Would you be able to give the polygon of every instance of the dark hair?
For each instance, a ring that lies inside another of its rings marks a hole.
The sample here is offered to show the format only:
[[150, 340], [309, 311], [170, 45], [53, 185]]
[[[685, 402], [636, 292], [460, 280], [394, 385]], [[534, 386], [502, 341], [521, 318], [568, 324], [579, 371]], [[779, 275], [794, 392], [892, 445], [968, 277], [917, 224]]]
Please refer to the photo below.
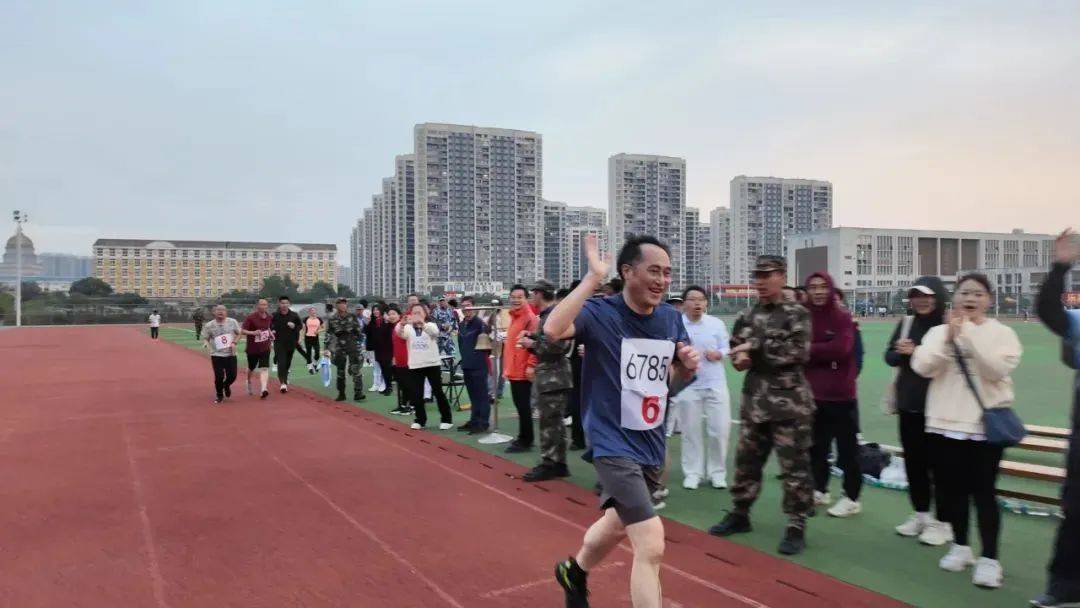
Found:
[[155, 309], [154, 308], [153, 313], [157, 314], [155, 313], [158, 313], [158, 311], [159, 310]]
[[387, 313], [391, 311], [398, 312], [396, 313], [401, 314], [401, 311], [398, 305], [394, 303], [391, 303], [386, 306], [386, 311]]
[[359, 305], [365, 307], [369, 306], [368, 305], [368, 301], [366, 299], [362, 299], [359, 301]]
[[619, 277], [615, 277], [610, 280], [608, 284], [614, 293], [620, 293], [623, 291], [624, 283], [623, 279]]
[[457, 307], [459, 302], [455, 299], [449, 299], [448, 301], [448, 305], [452, 308]]
[[789, 285], [785, 285], [782, 289], [783, 290], [787, 290], [796, 291], [797, 288]]
[[557, 291], [555, 295], [556, 299], [562, 300], [570, 294], [572, 290], [567, 288], [562, 288]]
[[422, 307], [425, 313], [425, 317], [429, 314], [428, 308], [425, 304], [421, 303], [417, 303], [409, 307], [409, 312], [411, 315], [413, 311], [417, 307]]
[[631, 235], [622, 246], [617, 256], [616, 269], [617, 277], [622, 278], [622, 269], [624, 265], [633, 265], [639, 262], [643, 258], [642, 249], [642, 245], [653, 245], [662, 249], [670, 256], [670, 248], [665, 244], [655, 237], [648, 235]]
[[836, 288], [834, 288], [834, 290], [836, 294], [839, 298], [841, 302], [846, 302], [846, 297], [844, 291], [840, 289]]
[[472, 296], [463, 296], [461, 299], [462, 306], [467, 301], [475, 304], [475, 298]]
[[291, 299], [286, 295], [281, 295], [278, 297], [278, 301], [291, 301]]
[[681, 298], [685, 301], [688, 295], [691, 291], [696, 291], [700, 293], [708, 300], [709, 298], [708, 294], [705, 289], [697, 285], [689, 285], [683, 290]]
[[964, 282], [973, 281], [984, 287], [989, 294], [993, 294], [994, 292], [992, 285], [989, 279], [985, 274], [979, 273], [970, 273], [960, 277], [957, 281], [956, 286], [956, 290], [958, 291], [960, 287]]
[[515, 284], [510, 288], [509, 293], [511, 294], [515, 291], [520, 290], [525, 292], [526, 298], [529, 293], [528, 289], [522, 284]]

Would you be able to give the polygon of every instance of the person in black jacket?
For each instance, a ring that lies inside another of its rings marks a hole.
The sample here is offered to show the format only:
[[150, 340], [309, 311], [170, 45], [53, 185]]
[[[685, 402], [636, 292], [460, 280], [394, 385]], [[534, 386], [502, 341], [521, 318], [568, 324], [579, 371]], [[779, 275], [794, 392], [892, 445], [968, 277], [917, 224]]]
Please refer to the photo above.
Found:
[[933, 482], [934, 463], [925, 429], [925, 408], [929, 380], [918, 375], [910, 367], [911, 356], [929, 330], [944, 322], [948, 294], [942, 281], [938, 277], [929, 276], [919, 278], [909, 291], [910, 330], [906, 338], [900, 335], [906, 320], [899, 322], [889, 341], [884, 359], [889, 366], [897, 368], [895, 387], [900, 439], [904, 452], [905, 469], [909, 484], [909, 498], [915, 512], [907, 521], [895, 528], [898, 534], [909, 537], [919, 537], [920, 542], [937, 547], [952, 540], [951, 526], [940, 519], [940, 507], [936, 518], [929, 515], [934, 493]]
[[1067, 229], [1058, 238], [1055, 244], [1055, 259], [1054, 264], [1039, 293], [1037, 309], [1041, 321], [1053, 332], [1063, 338], [1062, 357], [1066, 365], [1079, 371], [1074, 382], [1072, 425], [1067, 455], [1066, 479], [1062, 489], [1062, 504], [1065, 517], [1058, 530], [1053, 556], [1048, 567], [1049, 577], [1046, 594], [1032, 601], [1032, 605], [1045, 608], [1080, 605], [1080, 310], [1066, 311], [1062, 304], [1065, 277], [1075, 263], [1080, 262], [1080, 236]]
[[274, 358], [277, 370], [281, 393], [286, 393], [288, 389], [288, 377], [292, 359], [295, 352], [300, 347], [302, 322], [298, 314], [290, 309], [290, 301], [288, 297], [283, 295], [278, 298], [278, 310], [272, 314], [271, 323], [271, 328], [274, 334]]
[[372, 309], [372, 317], [364, 329], [366, 336], [366, 349], [372, 352], [381, 377], [383, 381], [381, 394], [390, 396], [393, 392], [393, 346], [392, 337], [393, 327], [383, 316], [383, 305], [374, 305]]

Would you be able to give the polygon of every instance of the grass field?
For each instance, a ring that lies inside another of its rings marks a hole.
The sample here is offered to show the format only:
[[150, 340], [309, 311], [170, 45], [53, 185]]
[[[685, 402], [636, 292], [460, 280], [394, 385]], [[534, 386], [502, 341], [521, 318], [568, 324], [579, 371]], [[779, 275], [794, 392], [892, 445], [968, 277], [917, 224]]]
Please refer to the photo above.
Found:
[[[1022, 606], [1041, 590], [1057, 519], [1004, 513], [1001, 558], [1006, 574], [1005, 587], [993, 592], [975, 588], [970, 581], [970, 573], [954, 574], [941, 571], [936, 564], [945, 550], [921, 546], [914, 540], [898, 537], [892, 529], [911, 512], [905, 493], [866, 486], [862, 497], [864, 513], [849, 520], [839, 520], [820, 515], [810, 522], [807, 552], [792, 561], [844, 580], [878, 591], [917, 606]], [[1025, 349], [1022, 364], [1014, 375], [1017, 395], [1016, 409], [1026, 423], [1059, 426], [1068, 426], [1071, 374], [1058, 360], [1059, 342], [1038, 323], [1014, 323]], [[869, 321], [861, 323], [867, 356], [859, 384], [864, 439], [898, 445], [895, 418], [882, 415], [877, 407], [881, 394], [894, 372], [881, 361], [885, 343], [893, 330], [893, 322]], [[687, 491], [681, 488], [681, 472], [676, 464], [671, 470], [669, 506], [662, 515], [702, 529], [719, 520], [730, 505], [729, 493], [710, 489]], [[763, 491], [753, 513], [754, 533], [734, 537], [734, 541], [773, 554], [785, 523], [780, 507], [779, 482], [774, 479], [775, 466], [771, 464]], [[596, 478], [591, 467], [579, 459], [579, 453], [571, 453], [572, 483], [591, 488]], [[1009, 449], [1006, 459], [1061, 466], [1063, 456]], [[1058, 491], [1054, 484], [1003, 478], [999, 486], [1051, 495]], [[189, 326], [163, 328], [162, 337], [194, 349], [199, 347]], [[294, 365], [300, 368], [290, 383], [326, 394], [333, 393], [305, 371], [299, 356]], [[403, 419], [385, 414], [394, 406], [393, 397], [371, 396], [367, 400], [356, 405], [404, 423]], [[517, 428], [508, 394], [498, 406], [503, 430]], [[460, 434], [448, 431], [446, 435], [484, 451], [501, 454], [502, 446], [483, 446]], [[530, 467], [539, 457], [535, 453], [503, 457]], [[733, 395], [742, 387], [739, 375], [729, 369], [729, 380]], [[671, 462], [678, 463], [680, 442], [677, 436], [670, 444]], [[212, 396], [211, 373], [207, 365], [207, 403]], [[465, 421], [467, 411], [454, 414], [459, 423]], [[833, 482], [834, 497], [839, 490], [838, 480]]]

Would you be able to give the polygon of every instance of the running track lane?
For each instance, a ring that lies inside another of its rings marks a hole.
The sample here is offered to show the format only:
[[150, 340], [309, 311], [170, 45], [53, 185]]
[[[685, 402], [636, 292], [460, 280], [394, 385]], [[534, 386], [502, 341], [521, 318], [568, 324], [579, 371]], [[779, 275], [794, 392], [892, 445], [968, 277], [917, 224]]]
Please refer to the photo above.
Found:
[[[584, 530], [598, 515], [592, 494], [568, 483], [521, 484], [521, 467], [427, 432], [413, 432], [402, 424], [301, 391], [263, 401], [240, 395], [223, 408], [211, 408], [211, 371], [205, 357], [166, 342], [153, 343], [136, 327], [32, 328], [0, 332], [0, 509], [0, 606], [346, 606], [443, 608], [561, 606], [561, 593], [551, 578], [552, 562], [577, 548]], [[901, 606], [896, 601], [667, 520], [668, 543], [663, 578], [667, 607]], [[590, 576], [595, 606], [627, 606], [630, 552], [624, 545]]]

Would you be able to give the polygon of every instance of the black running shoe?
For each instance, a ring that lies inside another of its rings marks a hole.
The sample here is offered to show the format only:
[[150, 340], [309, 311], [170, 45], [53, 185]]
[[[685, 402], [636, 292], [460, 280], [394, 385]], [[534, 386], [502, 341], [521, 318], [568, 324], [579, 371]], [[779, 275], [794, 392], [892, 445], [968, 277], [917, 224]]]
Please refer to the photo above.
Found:
[[224, 390], [224, 394], [225, 398], [231, 398], [231, 388], [227, 386], [222, 390]]
[[1055, 595], [1050, 593], [1045, 593], [1035, 599], [1031, 600], [1030, 605], [1039, 608], [1080, 608], [1080, 594], [1068, 597]]
[[581, 569], [571, 556], [567, 560], [558, 562], [555, 567], [555, 577], [560, 586], [564, 589], [566, 608], [589, 608], [587, 584], [587, 573]]
[[570, 473], [565, 463], [559, 463], [555, 464], [547, 463], [542, 463], [529, 471], [522, 477], [523, 481], [530, 482], [535, 482], [546, 481], [560, 478], [569, 477]]
[[471, 427], [467, 434], [470, 435], [478, 435], [482, 434], [485, 435], [490, 432], [488, 427]]
[[708, 533], [711, 535], [723, 537], [739, 533], [744, 533], [752, 531], [752, 526], [749, 518], [747, 515], [734, 512], [728, 512], [724, 519], [717, 524], [709, 528]]
[[790, 526], [786, 528], [784, 537], [778, 547], [778, 552], [784, 555], [796, 555], [802, 552], [806, 546], [804, 530], [793, 526]]
[[261, 394], [260, 399], [266, 399], [269, 395], [269, 391], [263, 390]]

